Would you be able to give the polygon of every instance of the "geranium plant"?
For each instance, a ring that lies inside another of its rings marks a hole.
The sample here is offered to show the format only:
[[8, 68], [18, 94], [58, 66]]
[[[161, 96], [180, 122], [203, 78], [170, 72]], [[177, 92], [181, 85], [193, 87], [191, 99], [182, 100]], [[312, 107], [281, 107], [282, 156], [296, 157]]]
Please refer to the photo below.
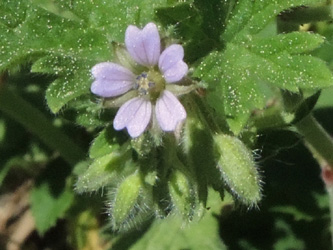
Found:
[[[327, 231], [329, 208], [333, 202], [330, 175], [333, 164], [333, 139], [314, 117], [327, 110], [326, 118], [331, 116], [333, 79], [332, 70], [332, 2], [319, 0], [292, 0], [270, 1], [253, 0], [207, 1], [200, 0], [84, 1], [79, 0], [67, 1], [13, 1], [5, 0], [0, 3], [0, 141], [2, 157], [0, 175], [2, 194], [9, 194], [23, 183], [30, 198], [25, 208], [34, 223], [29, 232], [36, 230], [42, 242], [52, 230], [66, 231], [69, 236], [56, 243], [46, 243], [59, 248], [97, 249], [223, 249], [227, 246], [231, 249], [314, 249], [313, 246], [328, 247], [330, 243]], [[314, 237], [308, 237], [305, 229], [298, 231], [299, 221], [322, 227]], [[253, 235], [265, 224], [261, 218], [270, 223], [270, 234], [259, 241]], [[237, 229], [255, 226], [243, 236]], [[19, 245], [28, 246], [34, 239], [25, 238]], [[296, 175], [288, 165], [300, 167]], [[255, 216], [257, 222], [241, 224]], [[329, 129], [333, 126], [324, 119], [324, 126]], [[14, 239], [10, 239], [2, 245], [13, 245]], [[293, 156], [289, 165], [288, 151]], [[4, 233], [13, 237], [17, 234]]]

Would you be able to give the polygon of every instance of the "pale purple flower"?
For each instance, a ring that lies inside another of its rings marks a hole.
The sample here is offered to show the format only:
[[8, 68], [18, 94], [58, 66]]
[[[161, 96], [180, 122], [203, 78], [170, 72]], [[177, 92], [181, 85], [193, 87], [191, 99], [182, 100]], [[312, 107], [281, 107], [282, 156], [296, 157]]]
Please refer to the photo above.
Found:
[[99, 63], [92, 68], [92, 74], [95, 79], [91, 87], [91, 91], [95, 94], [105, 98], [116, 97], [124, 94], [130, 91], [136, 91], [137, 95], [123, 104], [118, 111], [113, 121], [113, 125], [116, 130], [127, 128], [129, 135], [134, 138], [140, 136], [146, 129], [152, 118], [153, 112], [155, 112], [155, 116], [160, 128], [164, 131], [174, 131], [180, 123], [186, 119], [186, 112], [183, 106], [174, 94], [165, 88], [165, 84], [175, 83], [179, 81], [187, 74], [188, 68], [187, 64], [183, 61], [184, 51], [181, 45], [174, 44], [169, 46], [161, 54], [161, 47], [160, 38], [157, 27], [154, 23], [148, 23], [142, 30], [134, 26], [130, 25], [127, 29], [125, 35], [125, 42], [126, 48], [131, 58], [140, 65], [145, 67], [145, 71], [138, 75], [134, 73], [129, 69], [119, 64], [108, 62]]

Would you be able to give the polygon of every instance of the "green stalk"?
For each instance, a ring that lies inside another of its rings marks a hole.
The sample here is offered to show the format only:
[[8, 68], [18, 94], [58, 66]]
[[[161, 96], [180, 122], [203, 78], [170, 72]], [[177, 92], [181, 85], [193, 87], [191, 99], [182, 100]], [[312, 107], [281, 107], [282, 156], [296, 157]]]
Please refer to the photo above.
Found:
[[[311, 114], [310, 114], [295, 125], [297, 129], [304, 137], [304, 139], [309, 149], [312, 153], [319, 163], [322, 169], [327, 166], [333, 169], [333, 141], [329, 134], [328, 134]], [[333, 244], [333, 187], [326, 184], [326, 187], [329, 199], [330, 214], [331, 222], [331, 234], [332, 246]]]
[[190, 105], [193, 107], [192, 110], [195, 110], [196, 115], [206, 128], [210, 130], [212, 135], [215, 134], [222, 134], [222, 131], [228, 131], [229, 133], [229, 127], [225, 124], [219, 124], [215, 117], [213, 113], [211, 113], [211, 109], [208, 105], [205, 100], [204, 100], [199, 97], [192, 95], [193, 96], [189, 95], [187, 99]]
[[331, 137], [323, 128], [311, 114], [304, 118], [299, 122], [295, 125], [297, 129], [304, 137], [304, 139], [310, 150], [318, 161], [321, 166], [328, 164], [333, 169], [333, 141]]
[[0, 110], [21, 124], [25, 128], [33, 134], [37, 136], [45, 144], [52, 149], [57, 151], [70, 165], [73, 165], [84, 158], [85, 154], [83, 150], [77, 145], [66, 135], [58, 128], [54, 126], [50, 120], [40, 111], [11, 90], [5, 86], [1, 86], [0, 91]]

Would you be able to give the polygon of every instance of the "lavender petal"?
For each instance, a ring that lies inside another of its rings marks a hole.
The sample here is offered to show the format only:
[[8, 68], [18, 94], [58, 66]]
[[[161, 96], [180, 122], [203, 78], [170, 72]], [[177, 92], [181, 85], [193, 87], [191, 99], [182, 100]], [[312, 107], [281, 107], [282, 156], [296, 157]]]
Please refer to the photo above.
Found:
[[150, 121], [152, 112], [152, 106], [150, 102], [140, 97], [136, 97], [128, 101], [121, 106], [117, 113], [113, 122], [114, 130], [121, 130], [126, 127], [130, 136], [133, 138], [137, 137], [143, 133], [148, 125]]
[[186, 119], [187, 114], [183, 106], [175, 96], [170, 92], [166, 90], [164, 90], [162, 94], [157, 101], [155, 109], [156, 115], [157, 120], [162, 130], [167, 131], [174, 131], [179, 123]]
[[173, 44], [165, 49], [162, 53], [159, 59], [159, 67], [162, 71], [163, 72], [167, 70], [172, 67], [173, 67], [173, 65], [179, 61], [183, 60], [184, 55], [184, 51], [182, 46], [177, 44]]
[[166, 82], [168, 83], [172, 83], [180, 81], [186, 75], [188, 71], [188, 67], [186, 63], [182, 61], [180, 61], [174, 65], [175, 66], [171, 68], [164, 72], [164, 77]]
[[91, 72], [95, 79], [91, 86], [91, 92], [99, 96], [104, 97], [111, 97], [118, 96], [127, 92], [132, 88], [135, 81], [135, 75], [129, 70], [120, 65], [114, 63], [108, 62], [104, 62], [98, 64], [93, 67]]
[[131, 25], [127, 29], [125, 35], [125, 41], [126, 47], [129, 53], [134, 60], [138, 63], [145, 66], [153, 66], [157, 64], [159, 59], [161, 46], [160, 43], [160, 38], [157, 27], [154, 23], [149, 23], [141, 30], [135, 26]]
[[186, 75], [188, 71], [188, 67], [186, 63], [183, 61], [184, 53], [183, 47], [180, 45], [174, 44], [165, 49], [162, 53], [159, 59], [159, 67], [162, 72], [163, 72], [166, 82], [171, 83], [176, 82], [180, 80]]

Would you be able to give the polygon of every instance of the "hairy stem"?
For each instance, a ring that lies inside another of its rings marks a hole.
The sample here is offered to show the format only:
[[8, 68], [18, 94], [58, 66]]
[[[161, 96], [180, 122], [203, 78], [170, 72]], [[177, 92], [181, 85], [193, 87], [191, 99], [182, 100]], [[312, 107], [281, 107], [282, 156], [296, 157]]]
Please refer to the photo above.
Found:
[[305, 141], [313, 155], [318, 161], [321, 166], [328, 164], [333, 169], [333, 141], [331, 137], [323, 128], [311, 114], [310, 114], [304, 118], [299, 122], [295, 125], [297, 129], [304, 137]]
[[[319, 163], [323, 172], [328, 166], [333, 171], [333, 141], [331, 137], [323, 128], [311, 114], [310, 114], [304, 118], [296, 124], [296, 127], [303, 136], [307, 146]], [[331, 235], [332, 247], [333, 245], [333, 186], [326, 183], [326, 188], [329, 200], [330, 215], [331, 221]]]
[[1, 86], [0, 91], [0, 111], [3, 112], [21, 124], [22, 126], [35, 135], [45, 144], [52, 149], [57, 151], [70, 165], [73, 165], [85, 157], [84, 151], [77, 145], [66, 135], [58, 128], [54, 126], [48, 118], [44, 116], [44, 114], [34, 107], [28, 102], [21, 98], [21, 97], [5, 86]]
[[188, 100], [191, 106], [193, 106], [193, 109], [200, 120], [206, 128], [210, 130], [213, 133], [211, 134], [222, 133], [222, 131], [226, 131], [230, 132], [226, 124], [220, 124], [216, 119], [214, 115], [211, 111], [211, 109], [206, 102], [206, 101], [196, 96], [193, 95], [188, 97]]

